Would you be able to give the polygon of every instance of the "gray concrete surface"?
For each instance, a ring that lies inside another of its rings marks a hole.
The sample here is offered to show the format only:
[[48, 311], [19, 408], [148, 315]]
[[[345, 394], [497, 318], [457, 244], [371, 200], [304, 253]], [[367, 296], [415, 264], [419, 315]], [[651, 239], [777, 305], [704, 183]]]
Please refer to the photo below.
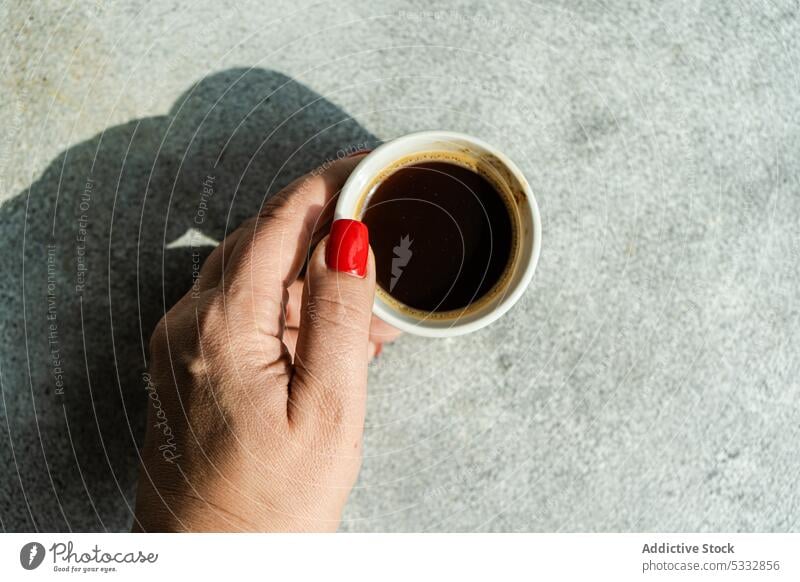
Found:
[[[800, 527], [799, 462], [800, 100], [800, 16], [795, 2], [471, 2], [218, 2], [11, 2], [0, 7], [0, 265], [0, 384], [0, 524], [3, 530], [117, 530], [127, 528], [144, 410], [144, 341], [161, 312], [189, 286], [192, 262], [187, 247], [164, 248], [194, 225], [205, 175], [215, 174], [217, 190], [198, 228], [214, 240], [258, 208], [264, 196], [347, 145], [384, 140], [425, 127], [473, 132], [502, 147], [520, 164], [535, 189], [543, 213], [544, 247], [537, 275], [523, 301], [499, 324], [468, 337], [439, 341], [407, 337], [387, 349], [371, 370], [364, 467], [341, 529], [349, 531], [797, 531]], [[63, 395], [55, 384], [54, 369], [62, 369]]]

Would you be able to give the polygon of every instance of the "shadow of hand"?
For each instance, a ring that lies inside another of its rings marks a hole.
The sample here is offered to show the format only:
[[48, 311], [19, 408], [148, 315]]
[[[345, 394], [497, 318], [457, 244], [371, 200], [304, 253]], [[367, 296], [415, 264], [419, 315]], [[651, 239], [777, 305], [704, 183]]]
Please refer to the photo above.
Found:
[[0, 414], [9, 433], [0, 442], [0, 461], [7, 468], [0, 481], [0, 524], [5, 531], [124, 530], [130, 527], [139, 446], [143, 435], [148, 338], [156, 322], [191, 285], [193, 275], [214, 244], [295, 177], [342, 153], [376, 146], [376, 139], [338, 107], [284, 75], [260, 69], [231, 69], [204, 78], [181, 97], [166, 116], [144, 118], [107, 129], [91, 139], [67, 149], [50, 164], [39, 179], [0, 208], [0, 220], [4, 226], [0, 240], [5, 276], [0, 284], [6, 316], [5, 349], [0, 366], [3, 399]]

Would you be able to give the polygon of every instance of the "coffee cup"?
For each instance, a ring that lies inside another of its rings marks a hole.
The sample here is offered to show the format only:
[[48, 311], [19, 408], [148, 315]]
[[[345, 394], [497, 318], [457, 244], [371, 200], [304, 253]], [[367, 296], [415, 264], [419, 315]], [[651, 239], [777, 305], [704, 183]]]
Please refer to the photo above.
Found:
[[500, 318], [519, 300], [532, 279], [540, 254], [542, 234], [540, 212], [528, 182], [517, 166], [498, 149], [475, 137], [448, 131], [428, 131], [409, 134], [384, 143], [363, 158], [344, 184], [336, 205], [335, 218], [363, 220], [370, 229], [370, 241], [375, 257], [378, 283], [372, 312], [385, 322], [405, 332], [426, 337], [451, 337], [479, 330]]

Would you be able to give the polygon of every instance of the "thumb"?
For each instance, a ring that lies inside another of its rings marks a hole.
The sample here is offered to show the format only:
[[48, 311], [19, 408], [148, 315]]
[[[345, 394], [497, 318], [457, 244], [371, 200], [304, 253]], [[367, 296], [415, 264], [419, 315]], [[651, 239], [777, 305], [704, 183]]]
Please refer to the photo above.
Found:
[[363, 428], [366, 393], [369, 333], [375, 286], [374, 258], [369, 247], [367, 227], [359, 221], [343, 219], [333, 222], [330, 236], [317, 246], [308, 265], [303, 296], [300, 324], [289, 397], [289, 421], [299, 424], [311, 424], [323, 431], [360, 437]]

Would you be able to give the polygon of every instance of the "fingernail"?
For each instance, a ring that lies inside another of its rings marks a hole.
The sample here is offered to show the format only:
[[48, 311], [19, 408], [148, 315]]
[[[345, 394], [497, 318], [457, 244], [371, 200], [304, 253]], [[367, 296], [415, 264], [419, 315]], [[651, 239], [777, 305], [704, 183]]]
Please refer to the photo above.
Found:
[[340, 219], [333, 222], [326, 250], [326, 263], [329, 269], [363, 278], [366, 274], [366, 270], [369, 252], [369, 241], [368, 230], [365, 224], [357, 220], [345, 219]]
[[349, 154], [344, 157], [347, 158], [369, 153], [373, 150], [369, 149], [361, 149], [363, 150], [358, 150]]
[[381, 343], [379, 343], [376, 345], [374, 357], [377, 358], [381, 353], [383, 348], [383, 344]]

